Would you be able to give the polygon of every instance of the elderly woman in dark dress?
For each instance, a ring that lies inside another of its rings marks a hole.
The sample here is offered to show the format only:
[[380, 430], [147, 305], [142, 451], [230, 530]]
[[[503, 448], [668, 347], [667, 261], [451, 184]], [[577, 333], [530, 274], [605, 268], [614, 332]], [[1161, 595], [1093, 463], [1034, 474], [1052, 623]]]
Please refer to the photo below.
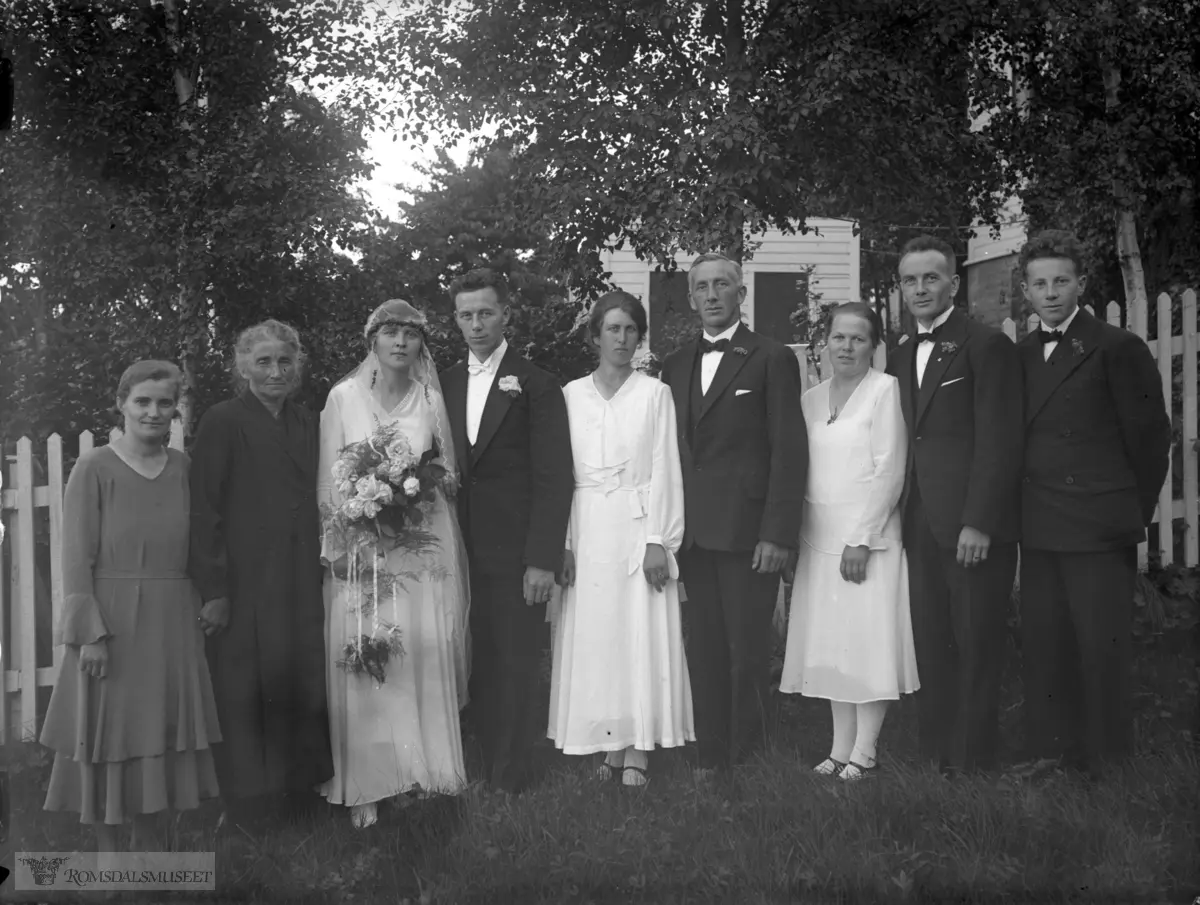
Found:
[[130, 850], [155, 850], [161, 845], [156, 818], [170, 809], [190, 809], [218, 793], [212, 746], [221, 737], [198, 616], [201, 602], [187, 573], [189, 522], [188, 456], [165, 445], [180, 393], [181, 373], [173, 363], [149, 360], [136, 363], [123, 374], [116, 395], [125, 426], [122, 437], [81, 455], [71, 470], [65, 494], [63, 526], [64, 608], [54, 641], [66, 646], [40, 739], [55, 755], [45, 803], [46, 810], [78, 812], [82, 823], [95, 826], [99, 851], [118, 851], [122, 824], [132, 823]]
[[208, 639], [208, 657], [224, 739], [216, 754], [222, 795], [227, 809], [263, 796], [285, 794], [293, 807], [317, 802], [315, 787], [333, 776], [327, 705], [319, 514], [315, 495], [319, 449], [319, 421], [308, 411], [288, 398], [299, 384], [304, 353], [295, 329], [270, 319], [243, 331], [236, 342], [236, 374], [246, 386], [239, 396], [211, 407], [201, 420], [192, 451], [191, 574], [205, 603], [199, 617]]

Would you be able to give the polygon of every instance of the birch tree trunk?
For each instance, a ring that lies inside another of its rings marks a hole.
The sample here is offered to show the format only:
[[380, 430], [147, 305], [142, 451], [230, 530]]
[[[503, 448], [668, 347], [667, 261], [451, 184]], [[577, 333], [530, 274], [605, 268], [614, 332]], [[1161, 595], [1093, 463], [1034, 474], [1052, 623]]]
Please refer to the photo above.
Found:
[[[185, 443], [193, 433], [195, 417], [194, 390], [196, 383], [196, 366], [202, 347], [201, 339], [204, 332], [198, 320], [201, 313], [199, 307], [200, 294], [189, 266], [190, 254], [188, 246], [187, 226], [189, 217], [183, 216], [177, 246], [177, 305], [176, 316], [182, 328], [177, 334], [180, 338], [180, 367], [183, 373], [183, 384], [179, 407], [180, 425]], [[175, 56], [174, 79], [177, 102], [182, 111], [181, 130], [191, 133], [193, 127], [187, 118], [187, 106], [195, 94], [196, 78], [187, 63], [177, 0], [163, 0], [171, 49]]]
[[[1113, 194], [1116, 205], [1116, 243], [1125, 291], [1127, 328], [1145, 339], [1148, 326], [1148, 304], [1143, 265], [1136, 231], [1135, 200], [1121, 175], [1127, 163], [1126, 152], [1118, 146], [1118, 165], [1113, 177]], [[1119, 92], [1122, 78], [1119, 65], [1110, 65], [1105, 68], [1104, 77], [1106, 96], [1106, 111], [1111, 119], [1118, 111], [1120, 104]]]

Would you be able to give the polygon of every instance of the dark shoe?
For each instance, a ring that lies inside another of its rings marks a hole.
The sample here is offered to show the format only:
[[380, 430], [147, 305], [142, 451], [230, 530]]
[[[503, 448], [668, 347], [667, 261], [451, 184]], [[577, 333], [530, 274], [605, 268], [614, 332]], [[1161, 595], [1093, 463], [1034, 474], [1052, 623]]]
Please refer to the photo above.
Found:
[[819, 775], [824, 776], [836, 777], [846, 768], [847, 764], [830, 757], [828, 757], [813, 768], [813, 772]]

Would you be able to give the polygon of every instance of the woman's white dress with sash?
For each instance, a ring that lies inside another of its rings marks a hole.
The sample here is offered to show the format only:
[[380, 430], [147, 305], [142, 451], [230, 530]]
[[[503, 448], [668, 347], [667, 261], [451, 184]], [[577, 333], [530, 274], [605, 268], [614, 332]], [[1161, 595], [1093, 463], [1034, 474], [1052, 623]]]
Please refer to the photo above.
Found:
[[[550, 607], [554, 631], [549, 736], [567, 754], [680, 746], [694, 738], [691, 690], [682, 637], [676, 557], [683, 539], [683, 491], [673, 399], [666, 384], [635, 371], [611, 399], [603, 399], [589, 374], [565, 387], [576, 483], [567, 541], [576, 561], [576, 583], [564, 592], [560, 610]], [[642, 571], [647, 544], [658, 543], [667, 551], [670, 578], [663, 592], [654, 592]]]
[[[780, 691], [856, 704], [896, 698], [919, 688], [910, 617], [907, 563], [902, 544], [899, 502], [904, 483], [907, 454], [907, 435], [896, 378], [871, 368], [831, 424], [828, 380], [805, 392], [802, 401], [809, 442], [809, 466], [797, 568], [793, 587], [786, 651]], [[862, 545], [871, 549], [866, 578], [860, 585], [843, 580], [839, 571], [844, 547]]]
[[[454, 511], [440, 492], [426, 527], [440, 539], [438, 549], [422, 556], [395, 549], [386, 558], [386, 571], [405, 576], [400, 584], [386, 583], [379, 593], [381, 618], [400, 626], [405, 655], [388, 663], [385, 684], [379, 685], [368, 675], [351, 675], [336, 665], [347, 643], [355, 639], [359, 626], [355, 608], [347, 601], [354, 588], [326, 572], [325, 582], [328, 695], [335, 776], [319, 790], [330, 802], [350, 806], [375, 802], [418, 788], [424, 792], [455, 793], [466, 785], [458, 710], [466, 704], [468, 666], [466, 558]], [[321, 452], [318, 485], [319, 501], [336, 505], [341, 499], [330, 473], [342, 447], [372, 435], [379, 423], [397, 423], [417, 455], [434, 445], [436, 412], [445, 410], [435, 390], [414, 383], [413, 392], [390, 413], [385, 411], [366, 386], [351, 378], [333, 387], [321, 416]], [[327, 537], [322, 555], [329, 562], [340, 556]]]

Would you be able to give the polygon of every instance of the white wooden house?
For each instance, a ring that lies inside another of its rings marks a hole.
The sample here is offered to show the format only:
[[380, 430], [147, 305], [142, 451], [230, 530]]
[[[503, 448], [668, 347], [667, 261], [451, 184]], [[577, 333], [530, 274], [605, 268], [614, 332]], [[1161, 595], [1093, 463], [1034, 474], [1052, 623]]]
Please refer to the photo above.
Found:
[[[794, 343], [794, 330], [788, 318], [800, 303], [826, 304], [860, 299], [860, 239], [854, 232], [854, 221], [835, 219], [809, 219], [807, 234], [784, 234], [776, 229], [751, 238], [742, 264], [747, 293], [742, 312], [750, 328], [786, 343]], [[642, 261], [630, 250], [606, 254], [604, 264], [616, 286], [641, 299], [647, 308], [652, 345], [656, 327], [669, 317], [693, 317], [688, 306], [686, 272], [694, 255], [680, 253], [675, 257], [679, 270], [673, 273], [656, 272], [656, 263]]]

